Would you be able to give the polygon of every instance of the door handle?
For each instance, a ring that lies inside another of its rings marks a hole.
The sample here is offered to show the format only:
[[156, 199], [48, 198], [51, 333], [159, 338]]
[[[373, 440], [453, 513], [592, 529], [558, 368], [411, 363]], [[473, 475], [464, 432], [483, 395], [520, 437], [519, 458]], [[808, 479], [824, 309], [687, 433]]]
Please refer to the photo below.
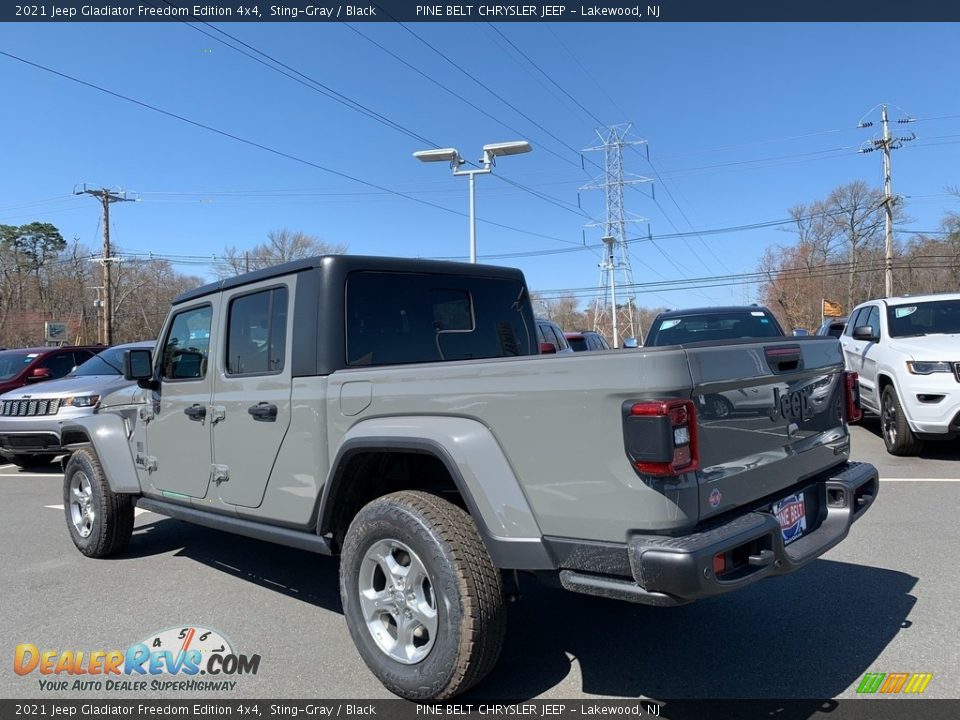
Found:
[[276, 421], [278, 411], [276, 405], [271, 404], [264, 402], [248, 407], [248, 413], [253, 417], [254, 421], [265, 422], [272, 422]]
[[206, 406], [195, 404], [184, 409], [184, 412], [190, 420], [197, 421], [204, 421], [206, 414]]

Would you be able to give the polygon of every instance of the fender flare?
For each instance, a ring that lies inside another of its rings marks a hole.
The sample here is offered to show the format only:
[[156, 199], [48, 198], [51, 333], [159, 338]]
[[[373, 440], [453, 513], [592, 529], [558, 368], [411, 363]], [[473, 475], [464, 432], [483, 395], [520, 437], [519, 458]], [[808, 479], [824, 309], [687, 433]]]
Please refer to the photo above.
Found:
[[335, 498], [344, 480], [349, 461], [359, 453], [371, 451], [419, 453], [432, 455], [444, 465], [464, 500], [495, 566], [505, 569], [539, 570], [557, 568], [545, 546], [536, 519], [499, 444], [487, 427], [476, 421], [464, 418], [419, 416], [411, 418], [379, 418], [360, 422], [347, 432], [331, 465], [331, 469], [321, 495], [317, 533], [324, 534], [330, 531], [335, 510], [330, 498]]
[[64, 448], [68, 450], [92, 446], [98, 458], [111, 490], [116, 493], [133, 494], [141, 494], [138, 474], [129, 446], [126, 426], [122, 417], [113, 413], [103, 413], [75, 419], [61, 428], [61, 437], [65, 439]]

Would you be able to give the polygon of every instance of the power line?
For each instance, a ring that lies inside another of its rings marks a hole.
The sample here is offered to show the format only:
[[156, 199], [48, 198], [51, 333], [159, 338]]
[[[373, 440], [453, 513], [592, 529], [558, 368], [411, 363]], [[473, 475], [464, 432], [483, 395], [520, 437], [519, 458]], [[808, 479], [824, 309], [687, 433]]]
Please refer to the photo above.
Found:
[[[390, 194], [410, 200], [419, 204], [466, 218], [467, 214], [351, 175], [257, 142], [214, 127], [108, 89], [5, 51], [0, 50], [1, 55], [35, 68], [139, 106], [213, 133], [272, 154]], [[480, 222], [497, 227], [532, 236], [567, 243], [576, 244], [575, 242], [532, 231], [516, 228], [506, 224], [478, 218]]]
[[[390, 129], [398, 131], [417, 141], [437, 149], [441, 145], [434, 140], [429, 139], [334, 89], [229, 33], [206, 22], [201, 23], [276, 65], [271, 65], [260, 58], [213, 35], [194, 25], [181, 21], [189, 27], [249, 58], [260, 64], [293, 80], [300, 84], [376, 121]], [[582, 213], [570, 203], [566, 203], [545, 193], [535, 191], [525, 185], [505, 178], [500, 178], [520, 190], [569, 212]], [[164, 0], [169, 6], [175, 6], [167, 0]]]
[[500, 93], [496, 92], [445, 54], [415, 32], [402, 22], [396, 21], [397, 24], [453, 67], [492, 96], [545, 133], [558, 143], [582, 159], [579, 151], [574, 148], [538, 122], [503, 97]]
[[514, 43], [494, 24], [488, 21], [487, 25], [508, 44], [535, 69], [549, 81], [553, 85], [583, 111], [585, 115], [599, 126], [603, 126], [606, 124], [601, 120], [592, 112], [558, 83], [535, 62], [520, 48]]
[[[629, 114], [622, 109], [613, 97], [610, 96], [599, 82], [579, 60], [575, 54], [570, 49], [554, 31], [549, 23], [543, 25], [558, 43], [567, 53], [581, 70], [593, 83], [607, 99], [621, 117], [626, 118]], [[604, 125], [601, 121], [599, 124]]]

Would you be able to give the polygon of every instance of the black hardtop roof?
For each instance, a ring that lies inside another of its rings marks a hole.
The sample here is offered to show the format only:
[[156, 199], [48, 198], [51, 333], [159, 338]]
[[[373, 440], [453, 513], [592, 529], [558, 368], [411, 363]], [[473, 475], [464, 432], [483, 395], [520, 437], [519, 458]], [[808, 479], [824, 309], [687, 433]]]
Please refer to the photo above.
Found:
[[757, 312], [762, 311], [770, 313], [769, 309], [766, 306], [753, 304], [753, 305], [715, 306], [708, 307], [679, 309], [660, 312], [657, 318], [666, 318], [693, 315], [722, 314], [732, 312], [748, 312], [752, 311]]
[[323, 268], [347, 274], [358, 270], [375, 271], [414, 272], [510, 278], [523, 281], [523, 273], [518, 269], [500, 266], [447, 261], [392, 257], [353, 255], [326, 255], [292, 261], [217, 281], [182, 293], [171, 302], [175, 305], [221, 291], [272, 278], [294, 273]]

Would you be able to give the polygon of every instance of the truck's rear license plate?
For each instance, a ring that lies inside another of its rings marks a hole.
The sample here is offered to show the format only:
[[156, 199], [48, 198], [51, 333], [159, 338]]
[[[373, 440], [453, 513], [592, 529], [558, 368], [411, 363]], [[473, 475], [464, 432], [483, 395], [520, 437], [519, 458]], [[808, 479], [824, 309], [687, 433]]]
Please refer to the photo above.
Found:
[[772, 511], [779, 521], [784, 545], [789, 544], [803, 535], [806, 530], [805, 506], [803, 493], [799, 493], [787, 497], [773, 504]]

